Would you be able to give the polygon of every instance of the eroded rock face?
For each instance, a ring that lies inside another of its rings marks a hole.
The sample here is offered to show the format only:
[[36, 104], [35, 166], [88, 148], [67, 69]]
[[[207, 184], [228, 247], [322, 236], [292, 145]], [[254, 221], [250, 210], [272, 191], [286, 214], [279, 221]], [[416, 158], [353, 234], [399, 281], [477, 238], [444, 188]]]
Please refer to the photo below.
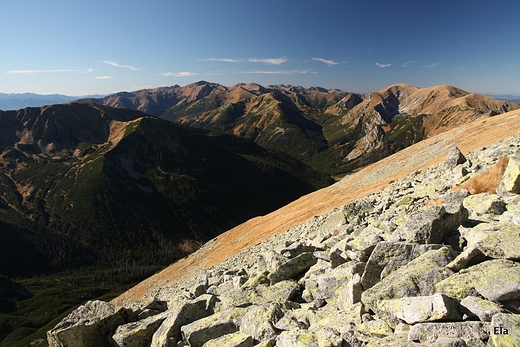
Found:
[[467, 190], [451, 191], [451, 187], [484, 170], [504, 155], [514, 157], [520, 148], [520, 134], [466, 156], [454, 149], [445, 162], [421, 172], [416, 172], [378, 192], [352, 202], [260, 243], [176, 286], [172, 285], [149, 304], [131, 310], [100, 302], [89, 302], [72, 313], [47, 334], [50, 346], [106, 346], [111, 345], [192, 346], [286, 346], [509, 346], [520, 340], [520, 196], [516, 190], [516, 159], [511, 160], [497, 194], [483, 193], [470, 194]]

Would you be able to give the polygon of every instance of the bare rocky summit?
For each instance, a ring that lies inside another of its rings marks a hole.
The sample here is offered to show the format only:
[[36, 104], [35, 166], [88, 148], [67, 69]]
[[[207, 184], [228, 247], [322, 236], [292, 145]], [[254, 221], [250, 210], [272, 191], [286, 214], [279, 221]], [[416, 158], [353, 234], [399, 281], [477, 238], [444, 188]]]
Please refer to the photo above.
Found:
[[[138, 300], [118, 300], [125, 305], [92, 301], [77, 309], [47, 333], [50, 346], [282, 346], [512, 346], [520, 340], [520, 194], [520, 136], [516, 134], [466, 153], [453, 148], [443, 148], [448, 157], [435, 165], [413, 171], [376, 191], [364, 195], [241, 251], [180, 281], [152, 287]], [[475, 187], [485, 172], [495, 172], [494, 192], [463, 189]], [[190, 257], [202, 261], [211, 247], [217, 247], [215, 239]], [[493, 171], [504, 162], [507, 157], [506, 171]], [[348, 177], [336, 185], [335, 189], [349, 181]]]

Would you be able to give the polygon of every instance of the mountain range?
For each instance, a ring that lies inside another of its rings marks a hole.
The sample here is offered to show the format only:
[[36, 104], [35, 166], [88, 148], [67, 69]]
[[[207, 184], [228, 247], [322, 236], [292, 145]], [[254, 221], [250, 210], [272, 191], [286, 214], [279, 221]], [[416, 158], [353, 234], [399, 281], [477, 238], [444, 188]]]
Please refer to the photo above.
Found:
[[450, 128], [476, 119], [481, 116], [491, 116], [519, 108], [520, 103], [496, 100], [483, 95], [470, 93], [455, 87], [445, 85], [422, 88], [401, 84], [392, 85], [379, 91], [365, 94], [349, 93], [340, 90], [315, 87], [308, 88], [286, 85], [273, 85], [265, 87], [254, 83], [246, 84], [242, 83], [229, 87], [202, 81], [184, 86], [167, 87], [114, 94], [100, 99], [85, 99], [80, 101], [97, 103], [110, 106], [136, 109], [168, 120], [198, 128], [215, 129], [250, 139], [263, 147], [282, 151], [318, 170], [334, 175], [343, 175], [389, 155], [412, 144]]
[[[203, 81], [187, 85], [119, 93], [103, 98], [91, 98], [63, 104], [0, 112], [0, 273], [19, 280], [2, 279], [9, 297], [0, 296], [0, 341], [9, 335], [9, 345], [17, 345], [18, 336], [44, 331], [43, 326], [84, 300], [117, 293], [111, 289], [122, 284], [121, 274], [134, 271], [138, 275], [124, 278], [124, 285], [131, 284], [197, 249], [201, 244], [242, 223], [241, 236], [226, 241], [224, 246], [234, 249], [255, 242], [267, 232], [273, 232], [301, 220], [301, 213], [292, 218], [294, 208], [307, 215], [322, 211], [324, 200], [328, 204], [338, 191], [333, 186], [328, 190], [317, 190], [331, 185], [338, 176], [360, 172], [368, 165], [421, 141], [469, 124], [484, 124], [499, 114], [520, 108], [520, 103], [496, 100], [449, 86], [422, 88], [398, 84], [367, 94], [348, 93], [341, 90], [280, 85], [239, 84], [229, 87]], [[271, 221], [272, 212], [286, 205], [287, 219], [277, 217]], [[386, 173], [394, 165], [384, 160]], [[379, 175], [380, 185], [391, 178]], [[355, 189], [366, 191], [362, 184]], [[49, 296], [51, 286], [56, 292]], [[308, 196], [321, 197], [319, 201]]]

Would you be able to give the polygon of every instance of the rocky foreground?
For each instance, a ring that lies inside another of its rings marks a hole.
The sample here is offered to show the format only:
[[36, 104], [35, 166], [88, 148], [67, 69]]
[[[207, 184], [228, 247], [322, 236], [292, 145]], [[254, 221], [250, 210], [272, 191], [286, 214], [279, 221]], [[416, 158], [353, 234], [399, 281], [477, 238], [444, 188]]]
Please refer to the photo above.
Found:
[[73, 312], [48, 333], [49, 346], [284, 346], [518, 346], [520, 342], [520, 137], [516, 135], [464, 156], [454, 147], [443, 163], [423, 171], [417, 171], [379, 192], [354, 201], [247, 249], [191, 279], [161, 289], [146, 305], [122, 307], [99, 301], [90, 301]]

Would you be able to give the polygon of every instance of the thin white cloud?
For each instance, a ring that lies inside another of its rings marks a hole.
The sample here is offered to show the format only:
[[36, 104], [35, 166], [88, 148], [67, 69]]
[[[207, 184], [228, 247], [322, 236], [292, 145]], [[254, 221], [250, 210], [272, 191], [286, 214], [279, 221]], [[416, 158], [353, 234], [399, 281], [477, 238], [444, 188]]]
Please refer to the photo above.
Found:
[[159, 75], [166, 77], [187, 77], [194, 76], [198, 75], [198, 73], [192, 72], [183, 71], [181, 72], [168, 72], [162, 73]]
[[380, 68], [386, 68], [391, 66], [393, 64], [390, 64], [376, 63], [374, 64]]
[[135, 71], [139, 71], [140, 69], [133, 66], [127, 65], [122, 65], [118, 63], [111, 61], [103, 61], [103, 63], [116, 67], [122, 68], [126, 68]]
[[312, 58], [312, 60], [322, 62], [328, 65], [329, 66], [333, 66], [339, 64], [339, 63], [333, 60], [330, 60], [322, 58]]
[[236, 73], [245, 74], [280, 74], [284, 75], [297, 74], [305, 74], [314, 72], [311, 70], [273, 70], [269, 71], [262, 70], [258, 71], [244, 71], [238, 72]]
[[28, 70], [10, 70], [5, 72], [5, 73], [13, 75], [22, 74], [32, 74], [53, 73], [90, 73], [94, 71], [91, 67], [86, 69], [50, 69]]
[[246, 59], [240, 58], [212, 58], [196, 59], [199, 61], [217, 62], [236, 63], [243, 63], [247, 62], [256, 63], [261, 63], [273, 65], [280, 65], [286, 62], [288, 58], [282, 57], [278, 58], [250, 58]]
[[400, 66], [403, 67], [408, 67], [415, 63], [415, 61], [408, 61], [404, 63]]
[[249, 58], [248, 61], [250, 62], [257, 63], [261, 63], [275, 65], [280, 65], [286, 62], [287, 60], [287, 58], [282, 57], [280, 58], [271, 58], [267, 59], [255, 58]]
[[107, 79], [113, 79], [116, 77], [114, 76], [96, 76], [95, 79], [102, 79], [100, 80]]
[[441, 64], [437, 62], [433, 62], [435, 63], [430, 63], [424, 66], [425, 68], [429, 68], [429, 69], [438, 67]]
[[236, 63], [241, 63], [246, 61], [243, 59], [224, 58], [206, 58], [204, 59], [196, 59], [199, 61], [204, 61], [217, 62]]

